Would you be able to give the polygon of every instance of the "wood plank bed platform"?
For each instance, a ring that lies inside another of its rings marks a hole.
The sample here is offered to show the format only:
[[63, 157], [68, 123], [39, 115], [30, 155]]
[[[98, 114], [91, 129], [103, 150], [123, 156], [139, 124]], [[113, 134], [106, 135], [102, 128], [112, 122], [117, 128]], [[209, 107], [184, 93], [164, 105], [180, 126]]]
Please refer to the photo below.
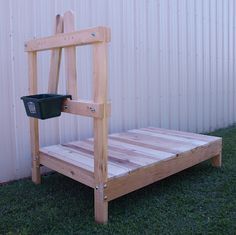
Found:
[[[107, 192], [106, 199], [109, 201], [122, 195], [154, 182], [206, 160], [214, 157], [218, 159], [219, 164], [221, 148], [222, 143], [221, 138], [185, 132], [150, 127], [127, 131], [127, 132], [109, 135], [108, 140], [108, 161], [107, 166], [109, 190]], [[93, 139], [88, 139], [84, 141], [78, 141], [45, 147], [40, 149], [40, 163], [44, 165], [91, 187], [96, 187], [94, 179], [94, 147]], [[120, 185], [112, 186], [113, 182]]]

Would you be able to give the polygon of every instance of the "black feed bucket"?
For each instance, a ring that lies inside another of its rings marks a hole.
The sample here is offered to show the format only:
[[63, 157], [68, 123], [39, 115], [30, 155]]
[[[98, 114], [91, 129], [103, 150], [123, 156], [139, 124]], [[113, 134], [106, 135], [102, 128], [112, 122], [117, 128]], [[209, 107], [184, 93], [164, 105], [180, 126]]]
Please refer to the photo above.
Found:
[[68, 98], [72, 99], [71, 95], [67, 95], [49, 94], [37, 94], [39, 95], [24, 96], [20, 98], [23, 100], [27, 115], [27, 116], [36, 118], [41, 119], [46, 119], [56, 117], [61, 115], [62, 104], [64, 100]]

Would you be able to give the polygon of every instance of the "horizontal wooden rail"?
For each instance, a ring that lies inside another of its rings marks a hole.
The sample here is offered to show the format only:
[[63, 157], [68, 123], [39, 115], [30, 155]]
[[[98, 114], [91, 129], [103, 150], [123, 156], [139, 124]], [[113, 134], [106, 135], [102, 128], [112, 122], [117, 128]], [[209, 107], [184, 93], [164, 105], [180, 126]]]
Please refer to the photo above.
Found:
[[84, 184], [90, 187], [94, 188], [94, 174], [84, 169], [74, 165], [68, 162], [65, 162], [53, 157], [49, 156], [46, 154], [40, 152], [39, 154], [40, 164], [45, 166], [49, 168], [67, 176]]
[[150, 184], [183, 170], [199, 163], [208, 159], [212, 158], [216, 156], [221, 152], [222, 144], [222, 140], [218, 140], [211, 143], [207, 146], [197, 148], [197, 149], [181, 153], [177, 156], [161, 162], [152, 166], [141, 168], [135, 171], [121, 177], [117, 178], [112, 178], [106, 183], [106, 187], [104, 191], [104, 195], [106, 196], [106, 200], [109, 201], [136, 190]]
[[40, 51], [53, 49], [58, 48], [71, 46], [75, 46], [91, 44], [101, 42], [109, 42], [110, 40], [110, 29], [106, 27], [100, 26], [101, 27], [97, 27], [89, 29], [83, 30], [67, 33], [62, 33], [55, 35], [47, 37], [36, 39], [31, 40], [25, 43], [25, 51], [29, 52], [36, 51]]
[[[103, 118], [104, 114], [104, 105], [106, 104], [97, 103], [91, 102], [93, 101], [79, 100], [65, 100], [63, 104], [62, 111], [63, 112], [79, 115], [97, 118]], [[107, 105], [107, 116], [110, 116], [111, 110], [111, 106], [109, 102]]]

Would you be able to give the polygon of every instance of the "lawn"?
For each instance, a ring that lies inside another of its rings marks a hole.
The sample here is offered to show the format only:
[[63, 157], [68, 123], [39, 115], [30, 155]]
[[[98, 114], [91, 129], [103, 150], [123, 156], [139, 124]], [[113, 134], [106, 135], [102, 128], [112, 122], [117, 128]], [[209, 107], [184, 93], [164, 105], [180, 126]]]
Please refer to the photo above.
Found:
[[220, 130], [210, 134], [223, 137], [223, 164], [222, 169], [212, 168], [209, 161], [200, 164], [142, 189], [110, 202], [109, 207], [109, 223], [106, 225], [99, 225], [94, 223], [93, 212], [93, 190], [64, 176], [57, 174], [48, 175], [43, 177], [42, 184], [37, 186], [32, 183], [30, 179], [20, 180], [0, 187], [0, 234], [215, 234], [236, 234], [236, 126]]

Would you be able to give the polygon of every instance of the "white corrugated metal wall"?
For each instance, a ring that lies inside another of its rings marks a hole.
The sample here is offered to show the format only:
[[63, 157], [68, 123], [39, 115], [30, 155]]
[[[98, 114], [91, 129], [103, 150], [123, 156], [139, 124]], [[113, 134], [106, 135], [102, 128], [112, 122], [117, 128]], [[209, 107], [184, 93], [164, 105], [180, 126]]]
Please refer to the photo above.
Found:
[[[232, 0], [127, 0], [120, 1], [112, 0], [18, 0], [0, 1], [0, 91], [2, 101], [0, 119], [0, 182], [16, 179], [30, 175], [30, 154], [28, 117], [26, 117], [20, 97], [27, 94], [27, 58], [24, 52], [24, 41], [34, 37], [40, 37], [52, 34], [52, 27], [55, 15], [70, 9], [76, 13], [76, 23], [78, 29], [100, 25], [105, 25], [112, 28], [112, 40], [110, 46], [110, 96], [112, 103], [112, 115], [110, 123], [110, 133], [144, 126], [154, 126], [198, 132], [205, 132], [230, 125], [236, 121], [235, 70], [235, 24], [236, 2]], [[91, 136], [92, 124], [87, 118], [77, 118], [65, 114], [60, 118], [41, 122], [41, 144], [46, 145]], [[77, 49], [79, 86], [79, 95], [83, 98], [89, 98], [91, 94], [91, 52], [89, 47]], [[49, 52], [42, 52], [39, 57], [39, 71], [40, 91], [46, 91], [49, 66]], [[64, 93], [65, 89], [64, 72], [62, 66], [60, 86], [60, 92]]]

